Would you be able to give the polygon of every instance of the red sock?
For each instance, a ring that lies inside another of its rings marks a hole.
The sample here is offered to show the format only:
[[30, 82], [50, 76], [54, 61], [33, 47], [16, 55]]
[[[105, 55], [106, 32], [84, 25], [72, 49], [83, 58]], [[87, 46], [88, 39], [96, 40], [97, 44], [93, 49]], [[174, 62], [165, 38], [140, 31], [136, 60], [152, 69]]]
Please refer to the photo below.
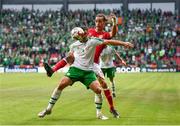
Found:
[[110, 110], [114, 109], [113, 100], [111, 93], [112, 92], [108, 89], [106, 89], [105, 91], [104, 89], [104, 93], [106, 97], [106, 98], [108, 101], [110, 108]]
[[56, 63], [54, 67], [52, 68], [54, 72], [60, 69], [61, 68], [62, 68], [68, 63], [63, 59], [61, 60], [57, 63]]

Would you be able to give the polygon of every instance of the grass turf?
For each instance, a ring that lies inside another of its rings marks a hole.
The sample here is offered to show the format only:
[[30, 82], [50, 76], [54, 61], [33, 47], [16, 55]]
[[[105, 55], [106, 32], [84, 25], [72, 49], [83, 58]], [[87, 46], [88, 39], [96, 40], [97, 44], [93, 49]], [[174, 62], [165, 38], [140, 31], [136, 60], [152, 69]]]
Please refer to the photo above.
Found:
[[88, 90], [82, 84], [78, 83], [65, 89], [57, 103], [54, 108], [52, 114], [46, 117], [41, 119], [37, 117], [37, 113], [46, 107], [49, 100], [51, 94], [53, 90], [58, 83], [63, 74], [55, 74], [53, 77], [49, 78], [44, 74], [30, 73], [7, 73], [3, 74], [0, 74], [0, 125], [69, 125], [117, 125], [121, 124], [126, 125], [132, 124], [139, 125], [145, 125], [152, 124], [161, 125], [166, 124], [171, 125], [176, 124], [180, 124], [180, 73], [144, 73], [122, 74], [116, 74], [115, 80], [116, 82], [116, 90], [117, 96], [115, 100], [116, 109], [121, 113], [121, 118], [117, 119], [113, 118], [109, 111], [108, 107], [107, 102], [104, 97], [103, 106], [103, 110], [104, 114], [108, 116], [109, 120], [104, 121], [96, 119], [95, 114], [94, 95], [92, 91]]

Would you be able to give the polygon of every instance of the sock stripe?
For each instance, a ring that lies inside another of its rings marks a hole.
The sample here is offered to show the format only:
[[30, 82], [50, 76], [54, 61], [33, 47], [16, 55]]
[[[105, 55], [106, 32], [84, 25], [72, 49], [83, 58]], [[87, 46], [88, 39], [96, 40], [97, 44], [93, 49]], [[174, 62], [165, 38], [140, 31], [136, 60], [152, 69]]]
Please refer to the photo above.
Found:
[[54, 104], [56, 103], [50, 102], [48, 103], [53, 104]]
[[96, 107], [96, 109], [101, 109], [103, 107]]
[[102, 105], [102, 103], [96, 103], [94, 104], [101, 105]]
[[51, 99], [57, 101], [57, 99], [52, 97], [51, 98]]

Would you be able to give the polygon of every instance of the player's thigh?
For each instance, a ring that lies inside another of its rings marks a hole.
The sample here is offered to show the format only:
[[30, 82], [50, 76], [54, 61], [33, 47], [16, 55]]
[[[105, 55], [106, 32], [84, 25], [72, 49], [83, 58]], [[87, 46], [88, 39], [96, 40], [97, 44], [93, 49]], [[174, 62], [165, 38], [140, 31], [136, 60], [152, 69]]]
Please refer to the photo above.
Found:
[[80, 82], [84, 84], [87, 88], [88, 89], [89, 89], [89, 85], [96, 80], [97, 80], [95, 73], [92, 71], [84, 71], [84, 73], [80, 80]]
[[73, 84], [73, 82], [69, 77], [65, 76], [61, 79], [61, 80], [58, 86], [58, 89], [62, 90], [68, 86]]
[[89, 88], [95, 92], [96, 94], [100, 94], [101, 92], [101, 88], [98, 81], [96, 80], [92, 82], [89, 86]]
[[67, 77], [71, 79], [73, 81], [71, 82], [81, 81], [79, 80], [83, 77], [84, 73], [83, 71], [75, 67], [70, 67], [68, 71], [65, 75]]

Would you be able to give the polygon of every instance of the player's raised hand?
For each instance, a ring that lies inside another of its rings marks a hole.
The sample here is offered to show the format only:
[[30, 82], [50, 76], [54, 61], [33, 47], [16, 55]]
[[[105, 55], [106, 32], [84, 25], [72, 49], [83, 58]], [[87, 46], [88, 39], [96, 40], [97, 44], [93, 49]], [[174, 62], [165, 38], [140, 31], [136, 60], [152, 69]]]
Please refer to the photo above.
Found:
[[113, 12], [112, 14], [111, 12], [110, 17], [113, 25], [116, 25], [117, 24], [116, 20], [116, 16]]

